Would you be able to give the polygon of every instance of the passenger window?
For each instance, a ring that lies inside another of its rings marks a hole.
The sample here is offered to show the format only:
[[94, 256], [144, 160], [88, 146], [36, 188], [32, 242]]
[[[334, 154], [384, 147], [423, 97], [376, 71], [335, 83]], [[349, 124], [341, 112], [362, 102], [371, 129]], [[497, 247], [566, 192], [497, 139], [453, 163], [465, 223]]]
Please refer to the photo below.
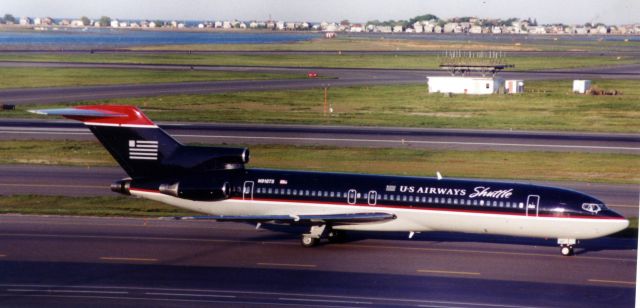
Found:
[[413, 196], [409, 196], [409, 201], [412, 202], [413, 202]]
[[484, 200], [480, 200], [479, 204], [481, 205], [479, 206], [484, 206]]
[[330, 192], [330, 197], [335, 197], [335, 192], [331, 191], [333, 192]]
[[434, 202], [433, 201], [433, 200], [430, 196], [428, 199], [429, 204], [430, 203]]
[[452, 203], [451, 198], [448, 198], [447, 200], [447, 204], [451, 204]]
[[402, 196], [402, 201], [406, 201], [405, 202], [407, 201], [407, 196], [405, 195]]
[[518, 206], [521, 210], [524, 206], [524, 203], [522, 202], [521, 201], [518, 205]]

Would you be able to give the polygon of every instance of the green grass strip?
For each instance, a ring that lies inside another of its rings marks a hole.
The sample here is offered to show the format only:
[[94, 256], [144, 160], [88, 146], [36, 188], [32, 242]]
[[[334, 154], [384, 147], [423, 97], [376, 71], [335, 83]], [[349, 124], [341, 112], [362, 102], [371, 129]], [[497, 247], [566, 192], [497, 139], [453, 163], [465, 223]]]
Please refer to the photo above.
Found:
[[[345, 148], [321, 146], [251, 145], [252, 156], [249, 167], [259, 168], [297, 169], [319, 171], [328, 171], [417, 176], [434, 176], [438, 170], [446, 177], [489, 178], [498, 179], [569, 181], [634, 184], [640, 182], [640, 156], [629, 154], [595, 153], [519, 152], [473, 151], [432, 150], [403, 148]], [[24, 164], [69, 165], [78, 166], [116, 166], [115, 162], [98, 142], [84, 141], [0, 141], [0, 163], [5, 164], [19, 163]]]

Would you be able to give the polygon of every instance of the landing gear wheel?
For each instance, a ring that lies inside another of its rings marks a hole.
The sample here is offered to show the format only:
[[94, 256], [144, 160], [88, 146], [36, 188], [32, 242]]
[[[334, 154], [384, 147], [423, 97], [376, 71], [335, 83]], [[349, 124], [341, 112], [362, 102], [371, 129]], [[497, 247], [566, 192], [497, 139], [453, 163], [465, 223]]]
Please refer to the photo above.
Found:
[[319, 238], [314, 238], [310, 236], [304, 235], [301, 238], [301, 245], [304, 247], [312, 247], [317, 246], [320, 240]]
[[342, 243], [346, 241], [347, 240], [347, 236], [345, 232], [340, 230], [332, 230], [327, 234], [327, 238], [330, 243]]
[[568, 246], [564, 245], [561, 248], [561, 254], [564, 256], [569, 256], [573, 255], [574, 251], [572, 246]]

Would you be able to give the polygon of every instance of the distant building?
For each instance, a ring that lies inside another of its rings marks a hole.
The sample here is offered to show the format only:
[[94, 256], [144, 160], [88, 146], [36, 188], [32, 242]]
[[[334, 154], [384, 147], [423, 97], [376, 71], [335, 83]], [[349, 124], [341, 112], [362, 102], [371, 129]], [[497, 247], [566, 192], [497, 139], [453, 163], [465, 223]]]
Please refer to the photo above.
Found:
[[21, 17], [19, 21], [19, 24], [22, 25], [28, 25], [32, 24], [32, 20], [28, 17]]
[[522, 80], [506, 80], [505, 83], [505, 92], [511, 94], [524, 93], [524, 81]]
[[480, 26], [472, 26], [470, 27], [468, 32], [474, 34], [481, 34], [482, 32], [482, 27]]
[[591, 81], [589, 80], [574, 80], [573, 83], [573, 92], [576, 93], [581, 94], [585, 94], [591, 87]]
[[448, 76], [444, 77], [428, 77], [428, 93], [446, 93], [459, 94], [482, 95], [498, 93], [500, 87], [503, 83], [503, 80], [498, 78], [480, 77], [469, 77]]

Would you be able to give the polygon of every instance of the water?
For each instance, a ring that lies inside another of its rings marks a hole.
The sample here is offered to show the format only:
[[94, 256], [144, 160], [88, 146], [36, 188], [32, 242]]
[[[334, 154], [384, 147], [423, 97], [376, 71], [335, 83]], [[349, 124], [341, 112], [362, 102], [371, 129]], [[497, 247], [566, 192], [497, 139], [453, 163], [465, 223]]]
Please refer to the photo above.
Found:
[[[136, 30], [89, 28], [72, 28], [62, 30], [32, 31], [0, 31], [0, 49], [16, 49], [63, 48], [67, 49], [76, 48], [99, 48], [126, 47], [151, 45], [221, 44], [259, 44], [300, 42], [322, 37], [322, 33], [294, 32], [204, 32], [172, 31]], [[515, 35], [511, 34], [493, 35], [463, 34], [392, 34], [370, 33], [354, 34], [342, 33], [338, 36], [347, 37], [377, 39], [423, 40], [444, 41], [468, 41], [492, 43], [525, 42], [531, 43], [555, 40], [569, 42], [610, 41], [623, 41], [640, 42], [640, 35], [627, 35], [623, 36], [609, 35]]]
[[313, 33], [294, 33], [272, 32], [264, 33], [256, 32], [234, 33], [226, 32], [196, 32], [174, 31], [146, 31], [103, 29], [74, 29], [70, 30], [58, 31], [53, 30], [45, 31], [18, 31], [0, 32], [0, 49], [5, 48], [27, 47], [31, 48], [44, 47], [66, 48], [77, 47], [105, 48], [112, 47], [125, 47], [147, 45], [174, 45], [197, 44], [254, 44], [287, 43], [310, 40], [321, 36], [321, 34]]

